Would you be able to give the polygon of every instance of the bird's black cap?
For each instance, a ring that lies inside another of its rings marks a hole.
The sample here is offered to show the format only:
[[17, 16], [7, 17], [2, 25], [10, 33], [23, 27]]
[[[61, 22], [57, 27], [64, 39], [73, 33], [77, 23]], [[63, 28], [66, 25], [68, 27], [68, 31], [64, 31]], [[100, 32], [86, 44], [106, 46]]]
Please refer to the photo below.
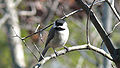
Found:
[[63, 19], [59, 19], [55, 21], [56, 26], [62, 26], [65, 22], [65, 20]]

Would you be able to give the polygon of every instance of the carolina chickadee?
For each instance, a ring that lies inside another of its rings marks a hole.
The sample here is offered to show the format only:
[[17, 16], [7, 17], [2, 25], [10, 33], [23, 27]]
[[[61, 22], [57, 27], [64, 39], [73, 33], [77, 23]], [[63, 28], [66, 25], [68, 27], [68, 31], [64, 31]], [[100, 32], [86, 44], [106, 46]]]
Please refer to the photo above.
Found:
[[55, 48], [63, 46], [66, 47], [63, 45], [65, 45], [68, 39], [69, 35], [69, 29], [68, 29], [66, 21], [62, 19], [59, 19], [55, 21], [49, 32], [45, 46], [44, 50], [43, 51], [41, 56], [40, 57], [39, 61], [40, 61], [44, 58], [43, 57], [49, 48], [52, 47], [56, 55], [57, 55], [56, 50], [55, 52]]

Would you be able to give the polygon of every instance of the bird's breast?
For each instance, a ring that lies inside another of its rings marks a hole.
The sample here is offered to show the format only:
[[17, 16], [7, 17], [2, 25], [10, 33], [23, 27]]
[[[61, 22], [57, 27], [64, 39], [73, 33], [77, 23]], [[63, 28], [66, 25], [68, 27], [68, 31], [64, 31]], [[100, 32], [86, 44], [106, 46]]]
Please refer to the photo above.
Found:
[[68, 39], [69, 35], [69, 30], [67, 28], [66, 30], [60, 31], [56, 31], [54, 37], [51, 41], [51, 46], [54, 48], [60, 47], [65, 45]]

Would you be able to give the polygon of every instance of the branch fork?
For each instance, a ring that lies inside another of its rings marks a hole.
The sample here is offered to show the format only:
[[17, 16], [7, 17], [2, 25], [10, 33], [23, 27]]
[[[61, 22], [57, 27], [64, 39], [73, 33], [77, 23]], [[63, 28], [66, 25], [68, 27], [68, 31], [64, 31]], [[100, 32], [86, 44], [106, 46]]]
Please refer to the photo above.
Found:
[[58, 55], [57, 56], [54, 54], [49, 55], [51, 56], [44, 57], [44, 59], [37, 63], [33, 68], [40, 68], [40, 66], [47, 62], [49, 60], [60, 56], [70, 52], [72, 51], [83, 50], [91, 50], [101, 54], [112, 61], [113, 61], [113, 58], [109, 55], [111, 54], [106, 53], [103, 49], [98, 48], [90, 44], [86, 44], [82, 45], [78, 45], [70, 47], [68, 47], [68, 50], [70, 51], [66, 51], [66, 49], [61, 50], [57, 52]]

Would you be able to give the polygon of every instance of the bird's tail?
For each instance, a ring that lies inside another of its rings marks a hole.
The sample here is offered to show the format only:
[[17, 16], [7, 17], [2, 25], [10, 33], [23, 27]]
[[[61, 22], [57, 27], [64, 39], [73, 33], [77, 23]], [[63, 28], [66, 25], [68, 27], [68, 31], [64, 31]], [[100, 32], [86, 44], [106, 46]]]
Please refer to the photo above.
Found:
[[43, 50], [41, 55], [39, 59], [39, 62], [43, 59], [45, 55], [49, 48], [49, 46], [48, 46], [43, 49], [45, 50]]

